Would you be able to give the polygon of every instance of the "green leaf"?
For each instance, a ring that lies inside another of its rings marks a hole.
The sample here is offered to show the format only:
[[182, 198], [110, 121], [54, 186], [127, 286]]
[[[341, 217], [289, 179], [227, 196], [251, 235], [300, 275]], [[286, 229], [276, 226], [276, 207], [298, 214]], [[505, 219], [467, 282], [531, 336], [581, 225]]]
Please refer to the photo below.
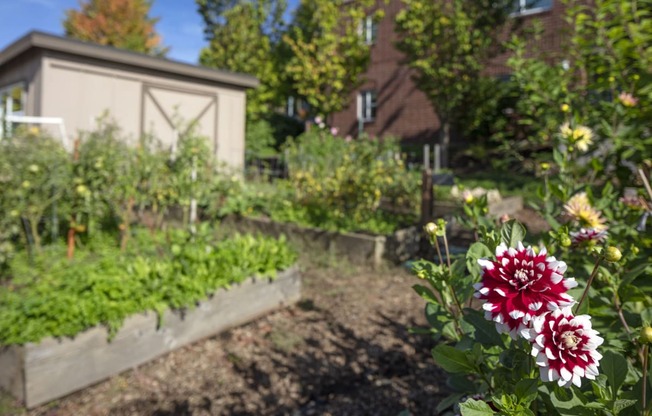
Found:
[[469, 393], [474, 393], [477, 391], [477, 387], [469, 377], [468, 375], [462, 374], [452, 374], [447, 378], [446, 385], [456, 392]]
[[437, 364], [449, 373], [457, 373], [474, 372], [474, 367], [467, 357], [466, 353], [450, 346], [444, 345], [439, 345], [432, 349], [432, 353], [433, 357]]
[[467, 308], [465, 310], [464, 321], [465, 321], [472, 325], [475, 330], [475, 337], [476, 341], [488, 346], [499, 346], [504, 347], [504, 342], [501, 336], [497, 331], [494, 323], [485, 319], [484, 315], [480, 312]]
[[460, 404], [460, 409], [462, 416], [483, 416], [494, 415], [496, 414], [486, 402], [472, 399], [468, 399], [468, 400]]
[[606, 351], [603, 356], [602, 360], [600, 362], [601, 372], [607, 376], [608, 384], [611, 387], [612, 397], [615, 398], [627, 375], [628, 371], [627, 361], [623, 356], [612, 351]]
[[519, 381], [516, 385], [515, 389], [515, 393], [519, 400], [519, 403], [527, 405], [537, 398], [538, 393], [539, 379], [531, 379], [527, 378]]
[[493, 255], [492, 251], [484, 244], [480, 242], [475, 242], [477, 243], [472, 244], [467, 252], [466, 257], [466, 265], [469, 272], [473, 276], [474, 280], [478, 280], [481, 274], [481, 269], [477, 261], [483, 258], [488, 258]]
[[438, 404], [435, 410], [439, 413], [440, 413], [449, 408], [457, 404], [461, 400], [464, 395], [463, 393], [456, 393], [448, 396]]
[[439, 302], [432, 291], [428, 288], [422, 285], [413, 285], [412, 288], [424, 299], [429, 302], [433, 303], [438, 304]]
[[614, 402], [613, 409], [615, 414], [618, 414], [623, 410], [631, 406], [635, 405], [638, 401], [639, 400], [625, 399], [619, 399]]
[[501, 230], [501, 240], [509, 247], [516, 247], [518, 242], [523, 242], [526, 232], [525, 228], [519, 223], [515, 220], [510, 220], [504, 224]]

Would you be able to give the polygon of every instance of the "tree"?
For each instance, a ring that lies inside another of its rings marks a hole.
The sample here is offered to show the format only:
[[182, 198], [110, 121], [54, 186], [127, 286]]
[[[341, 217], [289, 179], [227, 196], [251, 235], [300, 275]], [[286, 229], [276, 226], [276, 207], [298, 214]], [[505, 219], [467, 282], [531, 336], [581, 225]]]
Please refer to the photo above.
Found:
[[198, 8], [204, 19], [206, 26], [205, 31], [209, 46], [201, 50], [200, 63], [205, 66], [245, 73], [256, 76], [262, 82], [258, 88], [247, 92], [247, 111], [249, 119], [255, 119], [271, 110], [280, 100], [279, 88], [281, 81], [281, 72], [278, 52], [278, 42], [283, 26], [282, 16], [286, 7], [285, 0], [197, 0]]
[[[349, 102], [350, 94], [362, 81], [360, 75], [366, 70], [370, 57], [369, 47], [364, 42], [359, 32], [359, 26], [366, 14], [366, 10], [375, 2], [371, 0], [362, 0], [345, 4], [344, 0], [301, 0], [288, 33], [282, 37], [291, 54], [285, 70], [293, 90], [306, 99], [312, 108], [313, 113], [327, 116], [344, 108]], [[382, 11], [377, 11], [374, 16], [378, 21], [382, 16]]]
[[405, 7], [396, 17], [396, 31], [400, 37], [397, 46], [405, 55], [407, 65], [414, 70], [413, 80], [418, 88], [423, 91], [433, 106], [441, 122], [440, 141], [443, 147], [444, 164], [446, 166], [451, 124], [459, 114], [465, 111], [465, 101], [474, 91], [476, 83], [480, 78], [488, 60], [502, 51], [501, 35], [504, 35], [513, 0], [454, 0], [438, 2], [430, 0], [403, 0]]
[[82, 40], [153, 55], [162, 56], [167, 53], [167, 48], [161, 47], [161, 38], [156, 32], [154, 27], [159, 19], [149, 17], [149, 12], [152, 4], [151, 0], [91, 0], [80, 3], [81, 10], [70, 9], [65, 12], [66, 17], [63, 23], [66, 36]]

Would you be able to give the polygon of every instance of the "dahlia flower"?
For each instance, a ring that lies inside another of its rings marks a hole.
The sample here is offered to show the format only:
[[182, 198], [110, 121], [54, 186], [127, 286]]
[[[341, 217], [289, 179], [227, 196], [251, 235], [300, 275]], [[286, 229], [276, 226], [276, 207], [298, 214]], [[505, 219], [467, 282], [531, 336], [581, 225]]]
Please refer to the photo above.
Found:
[[573, 130], [573, 141], [578, 150], [582, 152], [586, 152], [591, 144], [593, 143], [593, 131], [589, 128], [585, 126], [579, 126]]
[[577, 232], [570, 232], [570, 235], [572, 243], [578, 245], [584, 243], [600, 243], [604, 242], [607, 236], [607, 232], [604, 230], [598, 230], [594, 228], [582, 228]]
[[621, 103], [624, 107], [633, 107], [637, 105], [638, 103], [638, 99], [634, 97], [631, 93], [625, 92], [624, 91], [619, 94], [618, 98]]
[[560, 134], [567, 140], [572, 144], [576, 146], [578, 150], [585, 153], [593, 142], [593, 131], [588, 127], [582, 125], [572, 128], [568, 122], [565, 122], [560, 128]]
[[605, 219], [601, 217], [601, 213], [599, 211], [592, 207], [585, 192], [580, 192], [571, 197], [564, 206], [565, 211], [567, 216], [578, 222], [580, 226], [584, 226], [588, 228], [592, 228], [598, 231], [606, 230]]
[[572, 384], [580, 387], [582, 377], [592, 380], [598, 375], [599, 361], [603, 356], [595, 349], [603, 343], [603, 338], [599, 336], [597, 331], [593, 330], [589, 315], [583, 315], [573, 316], [570, 306], [548, 312], [532, 319], [532, 326], [527, 337], [532, 341], [532, 354], [539, 369], [541, 378], [543, 382], [556, 381], [559, 386], [568, 387]]
[[567, 267], [565, 263], [547, 255], [546, 249], [542, 248], [538, 254], [530, 247], [526, 248], [519, 242], [517, 248], [509, 248], [503, 243], [496, 248], [496, 261], [482, 259], [478, 260], [482, 270], [482, 281], [473, 286], [476, 290], [475, 297], [484, 301], [485, 318], [495, 322], [498, 333], [508, 333], [514, 339], [528, 329], [530, 322], [533, 317], [558, 307], [571, 306], [575, 300], [565, 292], [578, 285], [573, 278], [564, 278], [563, 275]]

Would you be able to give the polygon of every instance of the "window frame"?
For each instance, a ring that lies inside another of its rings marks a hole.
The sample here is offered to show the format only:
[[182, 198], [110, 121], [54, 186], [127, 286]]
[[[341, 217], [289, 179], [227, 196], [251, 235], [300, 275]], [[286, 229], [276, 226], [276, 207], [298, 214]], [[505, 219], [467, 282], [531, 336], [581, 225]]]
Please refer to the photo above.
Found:
[[365, 123], [369, 123], [375, 121], [377, 117], [378, 101], [377, 92], [372, 89], [367, 89], [359, 92], [357, 98], [357, 120]]
[[511, 12], [510, 15], [512, 17], [518, 17], [531, 15], [546, 12], [552, 10], [554, 6], [554, 0], [550, 0], [550, 6], [536, 6], [532, 8], [527, 8], [527, 0], [513, 0], [514, 8], [518, 8], [518, 10]]
[[360, 23], [358, 31], [365, 45], [372, 45], [376, 43], [378, 36], [378, 23], [374, 19], [372, 15], [367, 15]]

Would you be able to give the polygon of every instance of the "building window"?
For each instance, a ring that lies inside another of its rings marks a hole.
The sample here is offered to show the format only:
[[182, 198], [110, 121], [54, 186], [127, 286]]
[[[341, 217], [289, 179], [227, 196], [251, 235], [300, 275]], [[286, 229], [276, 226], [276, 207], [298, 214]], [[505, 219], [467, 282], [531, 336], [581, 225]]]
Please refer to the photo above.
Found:
[[0, 88], [0, 111], [6, 115], [25, 115], [25, 104], [26, 98], [25, 83], [19, 83]]
[[359, 28], [359, 32], [365, 44], [370, 45], [375, 43], [377, 38], [377, 24], [374, 20], [372, 16], [366, 16], [360, 24]]
[[26, 88], [25, 83], [17, 83], [0, 88], [0, 139], [11, 134], [12, 128], [12, 123], [6, 120], [6, 116], [10, 115], [21, 116], [25, 115], [26, 99]]
[[553, 7], [553, 0], [514, 0], [512, 8], [512, 15], [525, 15], [537, 13], [549, 10]]
[[288, 96], [286, 104], [286, 115], [290, 117], [297, 118], [305, 118], [306, 114], [308, 114], [310, 108], [308, 103], [302, 98], [293, 96]]
[[375, 91], [370, 90], [366, 91], [362, 91], [358, 96], [358, 103], [357, 107], [358, 111], [358, 119], [364, 122], [368, 122], [373, 121], [376, 117], [377, 99], [377, 95]]

